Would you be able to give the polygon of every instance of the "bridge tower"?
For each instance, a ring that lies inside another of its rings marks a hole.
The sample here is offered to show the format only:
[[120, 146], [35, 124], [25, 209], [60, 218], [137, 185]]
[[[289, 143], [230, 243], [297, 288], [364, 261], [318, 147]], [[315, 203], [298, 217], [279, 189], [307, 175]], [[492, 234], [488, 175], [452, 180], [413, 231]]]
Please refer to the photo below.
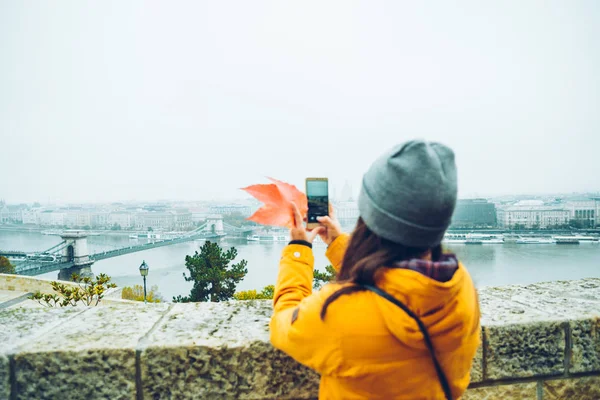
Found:
[[212, 215], [208, 217], [207, 216], [206, 225], [204, 229], [206, 231], [215, 233], [220, 234], [224, 233], [223, 219], [221, 215]]
[[87, 235], [85, 231], [71, 230], [65, 230], [61, 236], [66, 244], [62, 252], [61, 262], [66, 263], [73, 263], [72, 267], [61, 269], [59, 272], [58, 279], [67, 281], [71, 280], [71, 276], [74, 272], [83, 277], [87, 276], [94, 277], [90, 266], [94, 263], [90, 259], [87, 244]]

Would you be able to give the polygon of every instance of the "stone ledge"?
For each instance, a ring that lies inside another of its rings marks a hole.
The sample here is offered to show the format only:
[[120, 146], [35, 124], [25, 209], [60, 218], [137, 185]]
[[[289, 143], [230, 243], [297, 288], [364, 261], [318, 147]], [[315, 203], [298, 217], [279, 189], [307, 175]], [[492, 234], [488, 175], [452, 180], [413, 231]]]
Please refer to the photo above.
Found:
[[[11, 390], [20, 398], [95, 398], [135, 399], [138, 393], [145, 398], [183, 399], [188, 398], [298, 399], [317, 398], [319, 376], [270, 346], [268, 328], [272, 305], [270, 301], [181, 304], [147, 304], [132, 302], [109, 302], [97, 307], [47, 309], [28, 301], [0, 311], [0, 399], [4, 399]], [[531, 380], [557, 375], [568, 378], [574, 372], [600, 373], [600, 348], [598, 334], [600, 307], [600, 278], [575, 281], [480, 289], [484, 347], [479, 350], [473, 370], [473, 382], [479, 382], [466, 398], [483, 398], [494, 389], [499, 393], [531, 393]], [[557, 393], [567, 383], [551, 381], [544, 390]], [[14, 367], [14, 387], [9, 387], [9, 365]], [[588, 380], [576, 387], [589, 387]], [[526, 301], [533, 305], [528, 309]]]

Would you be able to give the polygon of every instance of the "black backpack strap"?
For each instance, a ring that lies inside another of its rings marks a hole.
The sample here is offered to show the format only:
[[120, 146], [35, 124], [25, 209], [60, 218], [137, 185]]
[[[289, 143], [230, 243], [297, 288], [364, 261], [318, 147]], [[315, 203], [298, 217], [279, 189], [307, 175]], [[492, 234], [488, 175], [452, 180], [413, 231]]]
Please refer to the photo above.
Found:
[[364, 288], [379, 295], [394, 304], [400, 308], [413, 319], [415, 320], [424, 337], [425, 343], [431, 355], [431, 357], [441, 385], [447, 399], [448, 400], [452, 400], [452, 395], [450, 387], [446, 377], [437, 359], [431, 339], [427, 330], [421, 319], [404, 304], [386, 292], [375, 286], [365, 285], [360, 285]]

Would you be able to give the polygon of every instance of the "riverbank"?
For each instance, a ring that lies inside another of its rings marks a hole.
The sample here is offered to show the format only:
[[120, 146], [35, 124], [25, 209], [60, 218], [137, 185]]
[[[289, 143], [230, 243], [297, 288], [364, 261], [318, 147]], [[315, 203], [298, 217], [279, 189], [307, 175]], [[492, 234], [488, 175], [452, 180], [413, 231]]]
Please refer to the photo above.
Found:
[[[600, 229], [574, 229], [546, 230], [540, 229], [536, 230], [532, 229], [511, 230], [496, 228], [452, 228], [448, 229], [448, 233], [463, 233], [472, 232], [494, 234], [536, 235], [564, 235], [579, 234], [600, 235]], [[45, 226], [12, 224], [0, 224], [0, 231], [19, 232], [39, 232], [56, 229], [63, 229]], [[148, 233], [148, 231], [120, 229], [122, 230], [98, 229], [89, 230], [90, 234], [113, 235], [128, 235], [133, 234]], [[353, 230], [354, 224], [344, 224], [343, 228], [348, 231]], [[158, 231], [154, 233], [164, 233]], [[182, 231], [181, 234], [187, 233]]]

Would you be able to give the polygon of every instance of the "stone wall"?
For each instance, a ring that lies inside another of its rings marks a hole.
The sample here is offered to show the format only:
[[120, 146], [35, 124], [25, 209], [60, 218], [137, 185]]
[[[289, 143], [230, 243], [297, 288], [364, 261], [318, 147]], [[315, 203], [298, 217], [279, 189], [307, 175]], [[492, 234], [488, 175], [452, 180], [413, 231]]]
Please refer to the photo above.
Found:
[[[106, 303], [102, 306], [55, 309], [45, 308], [27, 300], [0, 310], [0, 399], [273, 399], [317, 399], [319, 376], [269, 345], [268, 325], [271, 313], [270, 301], [182, 304]], [[463, 399], [600, 399], [600, 279], [583, 280], [481, 289], [483, 343], [473, 366], [471, 386]]]
[[[0, 274], [0, 290], [30, 292], [34, 292], [39, 291], [47, 293], [52, 293], [52, 288], [50, 284], [53, 280], [24, 276], [20, 275]], [[62, 282], [68, 285], [72, 282]]]
[[[0, 291], [11, 291], [27, 293], [34, 293], [38, 291], [45, 293], [53, 293], [51, 282], [57, 279], [46, 279], [21, 275], [5, 274], [0, 274]], [[122, 288], [119, 287], [106, 290], [104, 297], [111, 300], [113, 299], [121, 299]], [[66, 281], [61, 281], [61, 283], [67, 286], [77, 286], [77, 283]]]

